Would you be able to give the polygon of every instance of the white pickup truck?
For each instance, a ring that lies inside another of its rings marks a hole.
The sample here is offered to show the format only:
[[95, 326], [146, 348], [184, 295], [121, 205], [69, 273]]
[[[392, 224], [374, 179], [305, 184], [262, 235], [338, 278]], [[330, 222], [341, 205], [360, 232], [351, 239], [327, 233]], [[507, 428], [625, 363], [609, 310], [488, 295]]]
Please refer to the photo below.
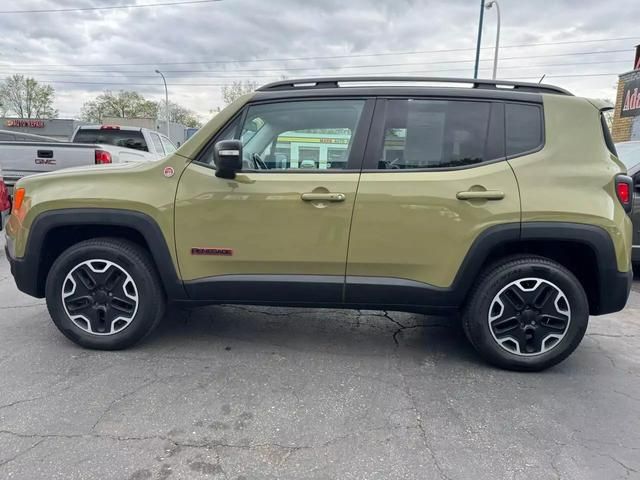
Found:
[[87, 165], [147, 161], [157, 160], [177, 149], [167, 137], [157, 132], [142, 128], [121, 126], [99, 125], [97, 126], [81, 126], [76, 129], [69, 142], [0, 141], [0, 166], [4, 174], [4, 180], [11, 194], [16, 182], [24, 176], [67, 168]]

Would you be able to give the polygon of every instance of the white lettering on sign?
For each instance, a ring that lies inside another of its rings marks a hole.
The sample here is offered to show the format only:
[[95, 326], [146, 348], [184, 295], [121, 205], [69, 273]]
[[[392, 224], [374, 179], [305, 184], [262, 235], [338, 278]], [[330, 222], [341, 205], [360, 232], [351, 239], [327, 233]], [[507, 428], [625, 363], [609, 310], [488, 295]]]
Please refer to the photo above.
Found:
[[46, 123], [42, 120], [36, 120], [14, 119], [9, 119], [11, 120], [6, 120], [5, 125], [6, 127], [23, 128], [44, 128]]

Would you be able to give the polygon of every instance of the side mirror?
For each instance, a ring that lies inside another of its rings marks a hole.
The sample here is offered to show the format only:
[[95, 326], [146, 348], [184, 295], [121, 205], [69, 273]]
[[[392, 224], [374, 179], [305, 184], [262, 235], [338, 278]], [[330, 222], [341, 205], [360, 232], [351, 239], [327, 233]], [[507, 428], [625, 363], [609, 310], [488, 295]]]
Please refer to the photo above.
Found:
[[238, 140], [225, 140], [217, 142], [214, 146], [214, 160], [216, 167], [216, 171], [215, 175], [220, 178], [231, 179], [235, 178], [236, 172], [241, 171], [242, 169], [242, 142]]

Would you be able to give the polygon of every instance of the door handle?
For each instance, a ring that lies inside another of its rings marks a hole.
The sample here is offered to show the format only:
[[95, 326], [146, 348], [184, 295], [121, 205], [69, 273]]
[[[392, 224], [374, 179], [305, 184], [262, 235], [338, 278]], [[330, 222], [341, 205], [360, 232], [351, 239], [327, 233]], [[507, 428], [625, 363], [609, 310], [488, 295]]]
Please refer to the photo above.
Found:
[[346, 196], [342, 193], [315, 193], [305, 193], [301, 194], [301, 199], [304, 201], [320, 201], [341, 202], [345, 200]]
[[478, 191], [466, 191], [458, 192], [456, 196], [457, 200], [474, 200], [478, 199], [483, 200], [502, 200], [505, 196], [504, 192], [495, 190], [482, 190]]

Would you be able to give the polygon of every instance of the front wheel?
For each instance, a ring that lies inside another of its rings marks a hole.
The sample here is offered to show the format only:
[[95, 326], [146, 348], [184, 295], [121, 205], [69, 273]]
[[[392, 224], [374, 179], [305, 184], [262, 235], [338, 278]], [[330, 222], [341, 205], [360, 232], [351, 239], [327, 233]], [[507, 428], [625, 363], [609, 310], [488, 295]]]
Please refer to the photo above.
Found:
[[49, 272], [46, 284], [46, 299], [48, 309], [54, 323], [62, 333], [76, 343], [87, 348], [107, 350], [123, 349], [139, 341], [152, 331], [162, 318], [165, 302], [164, 295], [154, 267], [145, 251], [134, 243], [120, 239], [104, 238], [84, 241], [70, 247], [57, 258]]
[[463, 325], [468, 338], [478, 352], [489, 362], [506, 369], [526, 371], [540, 371], [561, 362], [575, 350], [585, 334], [588, 322], [589, 310], [587, 297], [578, 279], [566, 268], [554, 261], [541, 257], [524, 255], [511, 258], [495, 266], [481, 278], [471, 294], [463, 314]]

